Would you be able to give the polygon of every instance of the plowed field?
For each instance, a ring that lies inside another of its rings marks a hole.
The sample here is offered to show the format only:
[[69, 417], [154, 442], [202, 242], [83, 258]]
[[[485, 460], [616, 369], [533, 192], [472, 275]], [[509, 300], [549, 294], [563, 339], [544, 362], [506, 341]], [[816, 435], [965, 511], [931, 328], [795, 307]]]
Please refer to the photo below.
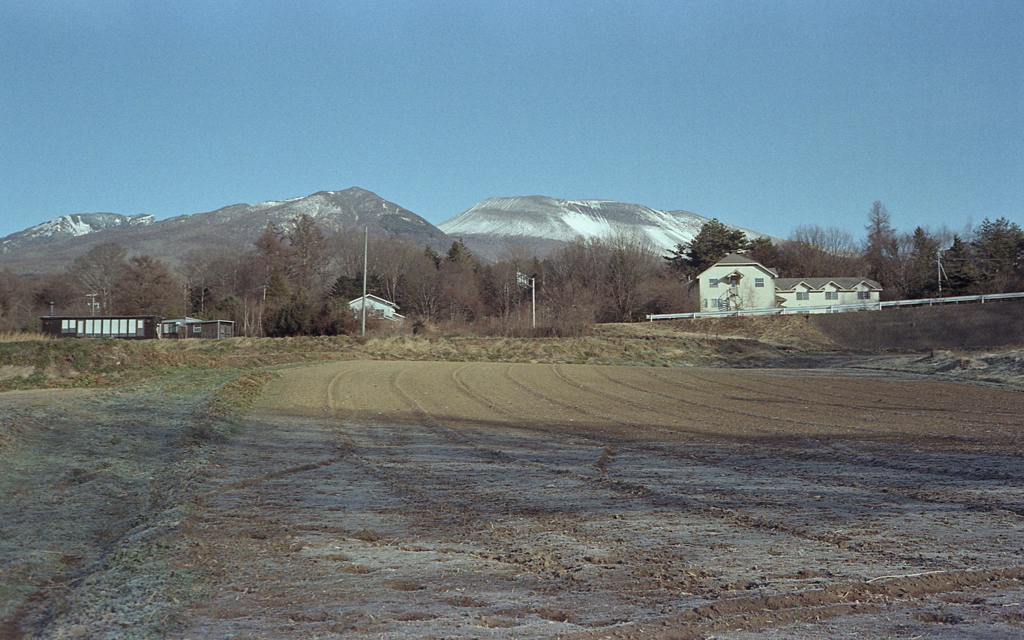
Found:
[[227, 446], [186, 530], [192, 551], [181, 564], [209, 570], [212, 597], [186, 610], [184, 638], [665, 638], [1018, 637], [1024, 633], [1024, 458], [1024, 404], [1018, 392], [856, 371], [745, 370], [421, 362], [344, 362], [290, 369], [271, 385], [240, 436]]

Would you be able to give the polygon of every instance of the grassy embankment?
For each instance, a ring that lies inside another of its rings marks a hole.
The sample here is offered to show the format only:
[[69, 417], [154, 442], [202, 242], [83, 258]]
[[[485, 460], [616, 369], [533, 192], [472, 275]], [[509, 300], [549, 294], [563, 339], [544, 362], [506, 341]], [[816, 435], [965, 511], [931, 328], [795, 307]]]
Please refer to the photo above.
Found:
[[497, 338], [472, 336], [412, 335], [353, 337], [306, 337], [271, 339], [236, 338], [219, 341], [186, 340], [132, 341], [109, 339], [33, 339], [0, 341], [0, 390], [57, 387], [106, 387], [188, 370], [226, 369], [244, 371], [284, 364], [339, 359], [380, 359], [615, 364], [666, 366], [708, 365], [740, 361], [771, 361], [788, 353], [829, 350], [835, 347], [799, 317], [726, 319], [707, 321], [599, 325], [587, 336], [572, 338]]

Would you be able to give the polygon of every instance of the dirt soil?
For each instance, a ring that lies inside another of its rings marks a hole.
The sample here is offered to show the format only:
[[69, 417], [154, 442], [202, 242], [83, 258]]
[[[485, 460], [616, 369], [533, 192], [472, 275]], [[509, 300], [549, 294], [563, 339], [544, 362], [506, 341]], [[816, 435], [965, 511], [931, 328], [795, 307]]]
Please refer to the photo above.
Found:
[[[228, 373], [194, 372], [107, 391], [30, 391], [0, 395], [0, 638], [320, 638], [457, 639], [916, 638], [1020, 638], [1024, 632], [1024, 395], [997, 381], [956, 382], [985, 369], [951, 353], [883, 358], [823, 356], [813, 368], [744, 369], [465, 362], [348, 361], [283, 368], [234, 435], [195, 441], [212, 428], [208, 392], [230, 378]], [[1009, 373], [1019, 359], [1012, 353], [986, 365]], [[896, 371], [916, 367], [929, 375]]]
[[342, 362], [288, 369], [273, 383], [239, 436], [223, 447], [180, 533], [179, 570], [205, 572], [205, 596], [182, 610], [173, 638], [853, 638], [857, 637], [1012, 638], [1024, 636], [1024, 398], [1017, 392], [895, 373], [848, 370], [744, 370], [437, 362]]

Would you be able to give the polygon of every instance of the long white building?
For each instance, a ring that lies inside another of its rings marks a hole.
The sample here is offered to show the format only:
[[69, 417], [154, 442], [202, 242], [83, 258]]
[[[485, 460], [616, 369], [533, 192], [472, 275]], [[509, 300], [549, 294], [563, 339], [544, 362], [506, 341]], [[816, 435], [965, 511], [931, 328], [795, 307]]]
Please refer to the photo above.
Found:
[[691, 310], [702, 312], [781, 308], [791, 309], [815, 307], [819, 309], [809, 309], [807, 313], [828, 312], [820, 308], [832, 305], [869, 305], [878, 303], [882, 286], [872, 279], [852, 277], [779, 278], [777, 272], [742, 254], [734, 253], [725, 257], [700, 274], [686, 286]]

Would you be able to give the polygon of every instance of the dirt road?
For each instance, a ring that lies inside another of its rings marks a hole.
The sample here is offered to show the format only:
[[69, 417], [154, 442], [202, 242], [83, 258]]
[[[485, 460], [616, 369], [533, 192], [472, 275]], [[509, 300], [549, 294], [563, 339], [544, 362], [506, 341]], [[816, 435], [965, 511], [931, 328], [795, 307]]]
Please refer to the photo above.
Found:
[[210, 598], [187, 609], [181, 638], [688, 638], [947, 637], [1006, 638], [1024, 635], [1024, 458], [1024, 404], [1018, 392], [853, 371], [772, 371], [428, 362], [347, 362], [289, 369], [271, 386], [239, 437], [226, 447], [186, 529], [190, 552], [179, 560], [184, 567], [209, 570]]

